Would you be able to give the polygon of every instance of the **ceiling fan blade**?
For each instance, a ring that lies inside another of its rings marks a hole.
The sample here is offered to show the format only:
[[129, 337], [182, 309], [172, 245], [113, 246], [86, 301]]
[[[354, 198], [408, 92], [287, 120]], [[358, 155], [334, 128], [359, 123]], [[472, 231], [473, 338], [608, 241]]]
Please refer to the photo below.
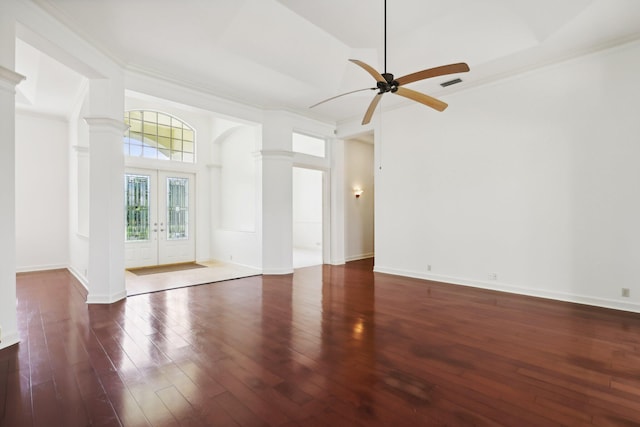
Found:
[[366, 112], [362, 122], [362, 125], [366, 125], [370, 122], [374, 112], [383, 94], [379, 93], [374, 96], [374, 97], [369, 106]]
[[354, 59], [350, 59], [348, 60], [358, 65], [367, 71], [376, 81], [380, 81], [384, 82], [386, 81], [382, 75], [379, 72], [369, 65], [359, 60]]
[[449, 105], [437, 99], [422, 93], [405, 88], [399, 87], [395, 93], [399, 95], [426, 105], [439, 111], [445, 110]]
[[324, 103], [340, 97], [354, 93], [363, 91], [368, 90], [377, 90], [377, 88], [363, 88], [365, 89], [361, 89], [348, 92], [337, 95], [324, 100], [310, 106], [309, 108], [313, 108]]
[[397, 79], [398, 85], [402, 85], [425, 79], [438, 76], [457, 73], [463, 72], [467, 72], [470, 70], [468, 65], [465, 63], [458, 63], [454, 64], [446, 65], [420, 71], [410, 74], [401, 77]]

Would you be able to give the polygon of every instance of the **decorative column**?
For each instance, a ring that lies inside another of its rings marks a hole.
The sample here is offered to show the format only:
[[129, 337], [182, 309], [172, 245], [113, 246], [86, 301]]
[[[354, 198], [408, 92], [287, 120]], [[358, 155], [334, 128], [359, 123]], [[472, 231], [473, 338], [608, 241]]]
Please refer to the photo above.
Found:
[[15, 176], [15, 86], [26, 77], [0, 65], [0, 196], [2, 200], [0, 204], [0, 328], [0, 349], [10, 346], [19, 342], [16, 303], [16, 276], [15, 189], [16, 185]]
[[331, 244], [330, 253], [330, 263], [333, 265], [340, 265], [345, 263], [345, 163], [345, 144], [343, 139], [334, 138], [328, 141], [331, 146], [331, 189], [330, 214], [331, 222], [330, 231], [331, 235], [330, 240]]
[[293, 272], [293, 201], [292, 178], [293, 169], [292, 136], [293, 128], [290, 118], [286, 113], [278, 112], [267, 112], [264, 117], [263, 124], [263, 148], [261, 152], [262, 192], [262, 266], [263, 274], [288, 274]]
[[262, 242], [263, 274], [286, 274], [293, 273], [293, 245], [292, 172], [293, 162], [292, 153], [287, 151], [261, 150], [262, 160]]
[[94, 117], [84, 118], [89, 126], [89, 256], [87, 303], [112, 303], [126, 297], [125, 281], [124, 238], [125, 231], [123, 206], [124, 200], [124, 156], [122, 148], [123, 134], [127, 127], [123, 121], [107, 117]]

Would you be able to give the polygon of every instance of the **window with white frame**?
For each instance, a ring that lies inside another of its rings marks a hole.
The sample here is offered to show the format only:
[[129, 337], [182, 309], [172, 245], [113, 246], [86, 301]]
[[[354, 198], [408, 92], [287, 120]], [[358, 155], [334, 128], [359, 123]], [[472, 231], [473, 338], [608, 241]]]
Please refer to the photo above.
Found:
[[295, 152], [309, 155], [319, 157], [325, 157], [325, 141], [324, 139], [294, 132], [292, 138], [292, 151]]
[[195, 130], [179, 119], [168, 114], [155, 111], [140, 110], [125, 111], [125, 122], [129, 127], [124, 136], [124, 152], [126, 156], [191, 163], [195, 162]]

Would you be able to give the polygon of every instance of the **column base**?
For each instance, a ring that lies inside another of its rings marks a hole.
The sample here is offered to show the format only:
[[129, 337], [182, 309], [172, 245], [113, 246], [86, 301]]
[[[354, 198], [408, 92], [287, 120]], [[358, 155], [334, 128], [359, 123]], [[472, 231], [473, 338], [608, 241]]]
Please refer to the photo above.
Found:
[[113, 295], [88, 295], [86, 302], [88, 304], [111, 304], [119, 301], [127, 297], [126, 289], [118, 293]]
[[0, 343], [0, 350], [4, 349], [19, 343], [20, 341], [19, 335], [15, 332], [10, 334], [4, 335], [2, 336], [2, 340]]

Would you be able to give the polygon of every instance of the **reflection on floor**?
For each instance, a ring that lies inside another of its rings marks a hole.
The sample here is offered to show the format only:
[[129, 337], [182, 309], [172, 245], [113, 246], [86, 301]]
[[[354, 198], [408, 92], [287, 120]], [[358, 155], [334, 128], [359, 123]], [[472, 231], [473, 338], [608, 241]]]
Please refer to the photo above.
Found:
[[293, 248], [293, 268], [298, 268], [319, 265], [323, 264], [322, 249]]
[[125, 276], [127, 295], [129, 296], [202, 284], [253, 276], [262, 274], [260, 270], [233, 264], [229, 264], [217, 261], [199, 262], [207, 268], [199, 268], [195, 269], [138, 276], [128, 271], [125, 272]]

